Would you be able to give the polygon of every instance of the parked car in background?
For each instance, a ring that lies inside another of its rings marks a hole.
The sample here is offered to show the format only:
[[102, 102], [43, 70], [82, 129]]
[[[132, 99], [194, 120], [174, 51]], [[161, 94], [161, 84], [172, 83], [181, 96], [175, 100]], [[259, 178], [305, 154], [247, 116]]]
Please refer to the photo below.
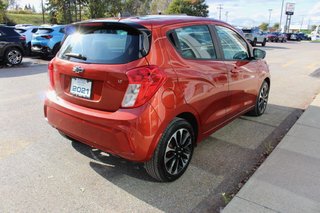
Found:
[[244, 38], [245, 36], [241, 28], [235, 27], [236, 31], [237, 30]]
[[287, 35], [284, 33], [278, 33], [278, 41], [283, 42], [287, 42]]
[[15, 25], [15, 28], [21, 28], [33, 26], [32, 24], [19, 24]]
[[51, 56], [56, 54], [60, 48], [61, 42], [64, 36], [64, 25], [56, 25], [52, 27], [40, 27], [33, 35], [33, 37], [31, 43], [31, 50], [32, 52], [40, 54], [45, 57]]
[[308, 36], [304, 33], [297, 33], [297, 36], [302, 40], [311, 40], [311, 37]]
[[262, 33], [258, 27], [253, 27], [255, 28], [242, 28], [242, 30], [244, 34], [246, 39], [250, 42], [252, 46], [256, 46], [258, 43], [265, 47], [267, 40], [266, 36]]
[[266, 35], [267, 41], [270, 42], [278, 42], [279, 40], [278, 34], [275, 32], [271, 32], [267, 34]]
[[14, 28], [5, 26], [0, 26], [0, 60], [12, 65], [17, 65], [21, 63], [25, 52], [26, 44], [25, 40], [26, 41], [25, 37], [16, 32]]
[[31, 26], [21, 27], [16, 25], [15, 27], [16, 27], [15, 31], [19, 33], [21, 35], [25, 36], [26, 40], [26, 55], [30, 55], [31, 53], [31, 41], [33, 37], [33, 34], [38, 30], [39, 26]]
[[287, 40], [292, 41], [301, 41], [302, 40], [299, 36], [298, 34], [294, 33], [288, 33], [286, 34], [287, 36]]
[[312, 41], [316, 41], [320, 40], [320, 25], [317, 25], [314, 31], [310, 33], [312, 34], [310, 36]]
[[44, 115], [49, 123], [64, 135], [117, 156], [133, 161], [144, 163], [146, 171], [158, 181], [174, 181], [185, 172], [191, 160], [195, 145], [234, 119], [248, 112], [256, 117], [262, 115], [266, 110], [270, 85], [270, 76], [267, 64], [264, 59], [266, 51], [253, 48], [237, 30], [225, 22], [201, 17], [181, 16], [164, 16], [160, 15], [111, 20], [107, 19], [91, 20], [74, 24], [77, 33], [69, 35], [63, 43], [60, 51], [48, 66], [49, 86], [44, 105]]

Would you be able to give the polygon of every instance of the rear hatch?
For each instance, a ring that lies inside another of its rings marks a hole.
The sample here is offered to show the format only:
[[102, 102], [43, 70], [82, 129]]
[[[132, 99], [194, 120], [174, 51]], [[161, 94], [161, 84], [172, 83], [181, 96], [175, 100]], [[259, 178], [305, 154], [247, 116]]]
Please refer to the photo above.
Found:
[[[115, 111], [119, 109], [128, 86], [128, 79], [126, 73], [127, 71], [137, 67], [148, 65], [144, 57], [150, 49], [142, 51], [143, 47], [149, 46], [150, 40], [144, 39], [146, 34], [136, 27], [131, 26], [127, 24], [116, 22], [89, 22], [73, 25], [75, 32], [67, 37], [62, 46], [57, 56], [49, 65], [49, 73], [51, 85], [55, 90], [59, 97], [69, 102], [89, 108], [107, 111]], [[144, 28], [144, 32], [152, 33]], [[142, 43], [147, 41], [148, 45]], [[140, 29], [144, 27], [139, 25]]]
[[42, 42], [40, 41], [48, 41], [46, 40], [53, 38], [52, 33], [54, 30], [50, 28], [39, 28], [33, 35], [33, 39], [34, 43], [36, 41]]
[[242, 30], [246, 39], [247, 37], [248, 39], [253, 37], [252, 30], [250, 29], [242, 29]]

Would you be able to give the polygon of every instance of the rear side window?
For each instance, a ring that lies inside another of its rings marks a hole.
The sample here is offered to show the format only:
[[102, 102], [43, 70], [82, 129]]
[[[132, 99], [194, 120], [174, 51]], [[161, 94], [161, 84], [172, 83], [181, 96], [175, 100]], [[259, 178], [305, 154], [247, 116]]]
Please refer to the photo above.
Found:
[[16, 32], [21, 34], [27, 31], [24, 29], [15, 29]]
[[11, 36], [20, 36], [20, 34], [16, 32], [14, 28], [10, 27], [1, 27], [2, 35]]
[[38, 34], [47, 34], [53, 32], [53, 29], [49, 28], [40, 28], [35, 32]]
[[[217, 59], [213, 43], [210, 32], [208, 26], [204, 25], [200, 25], [198, 26], [191, 26], [180, 28], [174, 30], [177, 38], [177, 43], [173, 42], [176, 47], [180, 52], [182, 56], [187, 59]], [[172, 35], [169, 34], [169, 38], [172, 42]]]
[[64, 34], [65, 32], [65, 28], [61, 28], [59, 31], [59, 32]]
[[242, 29], [243, 33], [252, 33], [252, 30], [250, 29]]
[[[133, 30], [129, 28], [123, 28], [120, 26], [114, 26], [110, 26], [94, 27], [90, 27], [82, 28], [81, 33], [77, 32], [72, 34], [67, 37], [61, 49], [60, 53], [58, 57], [63, 59], [77, 62], [105, 64], [116, 64], [127, 63], [134, 60], [141, 58], [140, 47], [141, 38], [141, 34], [137, 30]], [[70, 54], [75, 54], [83, 56], [85, 58], [70, 57]]]
[[245, 60], [249, 58], [247, 43], [242, 39], [242, 37], [232, 30], [225, 27], [220, 26], [216, 26], [218, 36], [220, 40], [225, 59], [230, 60]]

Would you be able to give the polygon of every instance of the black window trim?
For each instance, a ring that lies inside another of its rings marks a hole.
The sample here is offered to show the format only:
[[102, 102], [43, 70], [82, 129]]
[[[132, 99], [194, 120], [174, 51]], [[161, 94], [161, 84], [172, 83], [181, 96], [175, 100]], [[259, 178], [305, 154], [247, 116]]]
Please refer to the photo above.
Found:
[[[227, 61], [251, 61], [255, 60], [253, 56], [253, 50], [250, 46], [246, 39], [239, 33], [231, 28], [227, 26], [216, 24], [212, 24], [211, 26], [215, 34], [215, 36], [218, 42], [217, 43], [219, 50], [220, 53], [222, 57], [222, 60]], [[247, 46], [247, 50], [249, 54], [249, 58], [247, 59], [242, 60], [238, 59], [226, 59], [223, 52], [221, 41], [217, 33], [217, 31], [216, 26], [223, 27], [228, 29], [234, 32], [241, 38], [244, 40]]]
[[[218, 41], [215, 36], [215, 32], [211, 29], [211, 24], [203, 24], [197, 23], [193, 23], [189, 25], [180, 26], [175, 28], [168, 31], [167, 30], [166, 36], [169, 41], [175, 50], [179, 53], [180, 57], [184, 59], [184, 60], [195, 61], [193, 60], [206, 61], [220, 61], [222, 58], [221, 51], [217, 48], [219, 48], [218, 44], [216, 42]], [[196, 58], [187, 58], [183, 57], [177, 35], [175, 30], [181, 28], [187, 27], [191, 27], [192, 26], [204, 26], [208, 27], [208, 28], [211, 38], [213, 45], [216, 58], [212, 59]], [[171, 34], [172, 34], [174, 41], [176, 44], [176, 45], [172, 42], [169, 36]], [[176, 46], [177, 44], [178, 48]]]

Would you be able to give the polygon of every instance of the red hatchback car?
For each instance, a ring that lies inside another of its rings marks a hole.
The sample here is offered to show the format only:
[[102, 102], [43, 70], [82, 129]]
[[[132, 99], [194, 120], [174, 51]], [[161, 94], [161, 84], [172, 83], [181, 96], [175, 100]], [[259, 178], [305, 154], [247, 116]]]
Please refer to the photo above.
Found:
[[73, 24], [75, 33], [67, 37], [56, 57], [49, 64], [50, 85], [44, 105], [44, 114], [50, 124], [64, 134], [74, 139], [117, 156], [136, 162], [144, 162], [146, 170], [151, 176], [160, 181], [173, 181], [183, 174], [191, 160], [194, 148], [196, 144], [237, 117], [246, 113], [258, 116], [264, 113], [267, 105], [270, 82], [268, 66], [264, 60], [265, 51], [253, 48], [239, 32], [227, 23], [207, 18], [184, 16], [147, 16], [113, 20], [93, 20]]

